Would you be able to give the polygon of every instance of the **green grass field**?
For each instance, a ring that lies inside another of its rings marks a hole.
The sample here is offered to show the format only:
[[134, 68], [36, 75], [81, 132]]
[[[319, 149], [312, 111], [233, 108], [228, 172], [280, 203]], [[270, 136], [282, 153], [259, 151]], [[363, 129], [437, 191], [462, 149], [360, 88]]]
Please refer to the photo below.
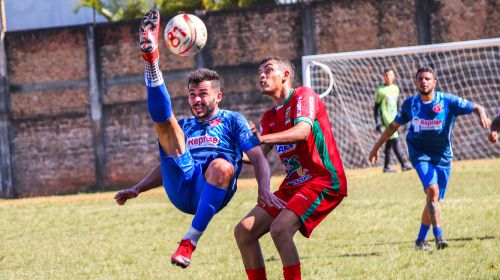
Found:
[[[86, 194], [68, 196], [9, 200], [0, 200], [0, 279], [245, 279], [244, 269], [232, 234], [233, 226], [255, 205], [256, 189], [254, 180], [240, 180], [240, 188], [231, 203], [213, 220], [194, 253], [192, 265], [185, 270], [171, 265], [169, 261], [170, 254], [176, 249], [177, 243], [189, 226], [192, 217], [180, 213], [172, 207], [161, 189], [146, 193], [122, 206], [117, 206], [112, 199], [114, 193]], [[418, 252], [413, 249], [425, 197], [415, 171], [383, 175], [380, 168], [348, 171], [349, 196], [314, 232], [309, 240], [298, 234], [295, 238], [302, 260], [303, 279], [500, 279], [500, 159], [457, 162], [453, 169], [446, 199], [441, 203], [443, 211], [443, 228], [450, 247], [443, 251]], [[269, 279], [282, 279], [280, 259], [268, 235], [261, 242], [265, 256]], [[279, 178], [273, 178], [275, 186]]]

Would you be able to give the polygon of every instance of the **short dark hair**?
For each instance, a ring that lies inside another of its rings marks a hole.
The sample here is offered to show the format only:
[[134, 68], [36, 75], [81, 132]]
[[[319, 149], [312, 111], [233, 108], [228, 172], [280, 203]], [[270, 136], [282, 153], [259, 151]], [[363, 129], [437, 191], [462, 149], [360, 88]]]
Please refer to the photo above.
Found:
[[435, 79], [436, 79], [436, 75], [433, 68], [430, 66], [424, 66], [420, 68], [417, 71], [416, 75], [416, 79], [418, 79], [419, 74], [423, 72], [427, 72], [432, 74], [434, 78]]
[[189, 73], [188, 80], [188, 88], [190, 84], [192, 84], [197, 85], [204, 81], [210, 81], [212, 85], [213, 86], [219, 90], [220, 90], [221, 85], [220, 78], [217, 72], [216, 71], [205, 68], [201, 68], [196, 70]]
[[395, 73], [393, 69], [391, 68], [387, 68], [383, 70], [383, 74], [385, 74], [391, 71]]
[[295, 76], [295, 67], [291, 62], [291, 61], [285, 58], [277, 56], [267, 56], [260, 62], [259, 67], [265, 63], [270, 61], [273, 60], [278, 61], [276, 62], [280, 65], [279, 66], [289, 71], [290, 73], [290, 84], [294, 85], [293, 84]]

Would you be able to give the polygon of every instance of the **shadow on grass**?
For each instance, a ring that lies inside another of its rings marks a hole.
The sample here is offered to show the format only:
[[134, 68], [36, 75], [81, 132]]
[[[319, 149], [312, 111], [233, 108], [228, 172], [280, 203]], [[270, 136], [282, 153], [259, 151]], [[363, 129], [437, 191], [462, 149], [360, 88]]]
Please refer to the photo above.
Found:
[[360, 257], [377, 256], [382, 256], [382, 254], [378, 252], [373, 252], [369, 253], [358, 253], [344, 254], [337, 256], [340, 257]]
[[[446, 238], [447, 242], [453, 241], [451, 242], [460, 241], [470, 241], [477, 240], [481, 241], [486, 240], [495, 239], [495, 236], [481, 236], [477, 237], [468, 237]], [[387, 245], [409, 244], [408, 243], [412, 244], [416, 241], [413, 240], [411, 241], [404, 241], [384, 242], [365, 243], [361, 245], [364, 246], [370, 246]], [[430, 239], [429, 241], [434, 241], [434, 239]]]
[[[471, 241], [475, 240], [479, 240], [479, 241], [495, 239], [495, 236], [482, 236], [478, 237], [462, 237], [446, 239], [449, 242]], [[371, 252], [369, 253], [352, 253], [339, 255], [336, 257], [363, 257], [378, 256], [382, 256], [382, 253], [378, 252]], [[361, 244], [361, 246], [367, 246], [388, 245], [408, 244], [412, 244], [416, 241], [399, 241], [395, 242], [383, 242], [369, 243]], [[433, 240], [428, 240], [431, 241], [435, 241]]]

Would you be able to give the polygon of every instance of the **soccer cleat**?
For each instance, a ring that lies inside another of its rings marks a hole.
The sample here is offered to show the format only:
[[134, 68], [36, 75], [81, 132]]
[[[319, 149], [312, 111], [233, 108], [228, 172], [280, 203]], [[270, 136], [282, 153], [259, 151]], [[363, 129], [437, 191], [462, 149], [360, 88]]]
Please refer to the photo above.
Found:
[[143, 16], [142, 21], [141, 19], [139, 34], [140, 32], [140, 47], [142, 54], [143, 59], [148, 63], [152, 63], [156, 61], [159, 56], [158, 43], [158, 35], [160, 27], [160, 13], [156, 10], [151, 10]]
[[425, 240], [418, 240], [418, 238], [415, 242], [415, 250], [429, 251], [433, 249], [432, 248], [430, 244]]
[[189, 239], [185, 239], [180, 241], [178, 249], [175, 251], [171, 257], [171, 263], [180, 267], [185, 268], [190, 264], [191, 260], [191, 256], [192, 252], [196, 249], [196, 246], [192, 244], [190, 240]]
[[435, 243], [436, 241], [436, 248], [439, 250], [444, 249], [448, 247], [448, 243], [445, 241], [443, 237], [437, 237]]
[[414, 169], [410, 166], [405, 164], [402, 168], [402, 171], [408, 171]]
[[383, 171], [385, 173], [393, 173], [397, 172], [397, 171], [391, 168], [384, 168]]

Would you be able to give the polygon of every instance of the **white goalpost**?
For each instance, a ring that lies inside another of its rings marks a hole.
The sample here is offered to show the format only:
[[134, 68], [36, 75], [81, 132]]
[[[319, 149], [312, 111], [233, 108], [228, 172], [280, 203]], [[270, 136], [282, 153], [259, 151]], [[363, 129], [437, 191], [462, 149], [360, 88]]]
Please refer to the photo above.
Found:
[[[368, 166], [368, 154], [380, 134], [376, 132], [373, 114], [375, 88], [383, 82], [383, 70], [392, 68], [396, 75], [396, 82], [401, 92], [399, 104], [406, 98], [417, 93], [414, 85], [416, 69], [427, 64], [435, 69], [438, 81], [437, 90], [454, 93], [484, 106], [489, 117], [493, 117], [496, 110], [500, 108], [500, 38], [489, 39], [429, 45], [339, 53], [306, 56], [302, 57], [302, 70], [303, 84], [312, 88], [322, 97], [329, 112], [335, 137], [345, 165], [347, 168]], [[487, 130], [479, 128], [477, 117], [475, 115], [458, 117], [453, 134], [453, 144], [454, 158], [458, 160], [493, 157], [500, 157], [500, 149], [487, 141]], [[406, 150], [406, 141], [400, 141], [400, 145]], [[405, 133], [400, 133], [403, 140]]]

